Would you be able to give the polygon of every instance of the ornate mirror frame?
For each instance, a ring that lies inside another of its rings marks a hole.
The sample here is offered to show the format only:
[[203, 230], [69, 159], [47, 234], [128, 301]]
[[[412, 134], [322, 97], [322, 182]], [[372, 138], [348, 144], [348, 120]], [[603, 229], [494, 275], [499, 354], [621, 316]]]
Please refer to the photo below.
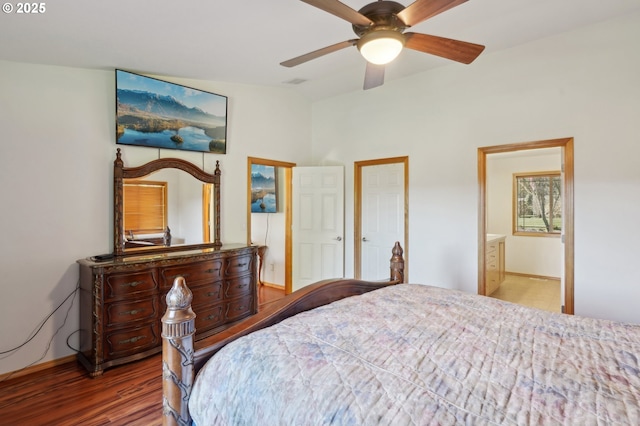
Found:
[[[166, 158], [154, 160], [137, 167], [125, 167], [118, 147], [114, 164], [114, 256], [121, 256], [136, 255], [169, 251], [209, 248], [219, 249], [222, 245], [220, 238], [220, 181], [221, 173], [218, 160], [216, 166], [214, 174], [207, 173], [188, 161], [174, 158]], [[123, 204], [124, 196], [124, 179], [141, 178], [160, 169], [173, 168], [185, 171], [203, 183], [213, 184], [214, 188], [213, 196], [215, 205], [213, 216], [214, 222], [213, 243], [208, 243], [185, 245], [180, 245], [172, 247], [158, 246], [147, 249], [135, 249], [131, 251], [125, 251], [124, 218]]]

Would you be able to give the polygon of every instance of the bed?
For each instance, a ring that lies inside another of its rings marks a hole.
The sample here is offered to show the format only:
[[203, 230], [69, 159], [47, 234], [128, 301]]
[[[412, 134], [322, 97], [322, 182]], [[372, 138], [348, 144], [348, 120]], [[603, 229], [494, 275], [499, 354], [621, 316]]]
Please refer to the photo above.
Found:
[[321, 282], [291, 294], [264, 311], [207, 340], [193, 343], [193, 314], [189, 308], [190, 294], [183, 279], [178, 278], [167, 298], [168, 309], [163, 320], [164, 424], [230, 425], [409, 424], [579, 424], [640, 424], [640, 325], [550, 313], [468, 293], [420, 284], [403, 283], [401, 249], [396, 243], [391, 262], [391, 280], [383, 282], [366, 282], [346, 279]]

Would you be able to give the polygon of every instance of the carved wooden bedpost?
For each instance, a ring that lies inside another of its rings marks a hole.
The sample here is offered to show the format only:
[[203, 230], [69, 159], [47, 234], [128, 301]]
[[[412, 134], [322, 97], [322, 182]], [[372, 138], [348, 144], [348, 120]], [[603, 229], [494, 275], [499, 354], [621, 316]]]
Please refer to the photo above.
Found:
[[404, 267], [403, 250], [398, 241], [397, 240], [392, 250], [392, 256], [390, 260], [390, 277], [391, 281], [397, 281], [400, 283], [404, 283]]
[[167, 310], [162, 319], [163, 357], [163, 425], [191, 425], [191, 420], [188, 410], [188, 402], [194, 378], [194, 355], [193, 338], [195, 331], [195, 313], [191, 310], [192, 294], [186, 285], [185, 279], [180, 276], [175, 279], [172, 287], [166, 296]]

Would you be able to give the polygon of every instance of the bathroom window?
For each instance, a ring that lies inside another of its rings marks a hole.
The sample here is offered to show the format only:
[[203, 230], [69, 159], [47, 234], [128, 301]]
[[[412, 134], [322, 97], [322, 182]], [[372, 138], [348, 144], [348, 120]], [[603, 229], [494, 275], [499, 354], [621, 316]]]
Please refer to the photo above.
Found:
[[513, 235], [539, 236], [559, 236], [562, 231], [562, 180], [560, 171], [552, 172], [518, 173], [513, 175]]

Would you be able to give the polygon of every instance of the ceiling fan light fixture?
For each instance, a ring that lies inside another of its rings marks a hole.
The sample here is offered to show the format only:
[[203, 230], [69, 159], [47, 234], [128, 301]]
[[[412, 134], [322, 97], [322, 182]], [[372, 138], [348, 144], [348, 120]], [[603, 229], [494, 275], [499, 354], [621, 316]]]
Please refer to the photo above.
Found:
[[364, 35], [358, 40], [357, 47], [364, 58], [370, 63], [378, 65], [383, 65], [392, 61], [399, 55], [403, 48], [405, 43], [405, 38], [400, 32], [391, 30], [380, 30], [376, 31], [372, 31]]

